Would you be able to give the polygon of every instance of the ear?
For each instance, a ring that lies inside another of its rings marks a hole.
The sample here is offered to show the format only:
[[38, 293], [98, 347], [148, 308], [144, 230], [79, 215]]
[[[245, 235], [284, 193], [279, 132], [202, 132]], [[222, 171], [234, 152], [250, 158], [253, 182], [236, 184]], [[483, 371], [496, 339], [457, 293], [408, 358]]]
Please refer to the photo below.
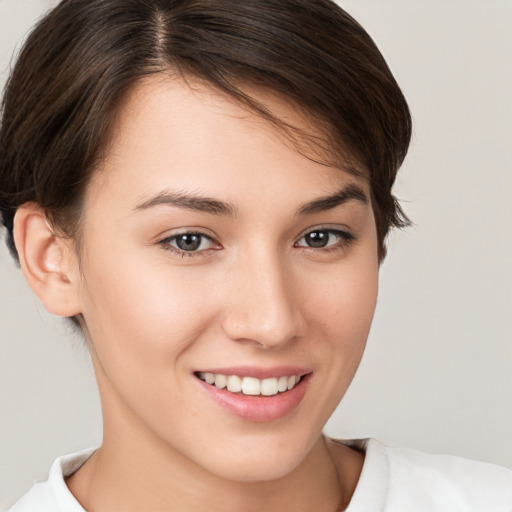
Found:
[[50, 313], [63, 317], [77, 316], [81, 311], [78, 294], [80, 281], [80, 275], [77, 256], [70, 240], [65, 239], [55, 234], [48, 221], [45, 212], [38, 204], [30, 202], [24, 204], [18, 208], [14, 221], [14, 238], [17, 251], [19, 256], [21, 268], [28, 283]]

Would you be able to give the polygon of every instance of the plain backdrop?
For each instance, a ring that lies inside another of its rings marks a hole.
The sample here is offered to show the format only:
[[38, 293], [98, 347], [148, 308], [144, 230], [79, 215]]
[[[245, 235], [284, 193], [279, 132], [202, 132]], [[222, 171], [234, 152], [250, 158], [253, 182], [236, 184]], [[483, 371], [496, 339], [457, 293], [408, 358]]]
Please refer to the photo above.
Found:
[[[431, 452], [442, 452], [512, 466], [512, 93], [512, 2], [508, 0], [433, 0], [428, 2], [407, 0], [348, 0], [341, 3], [369, 32], [378, 44], [409, 100], [415, 123], [413, 146], [399, 177], [396, 191], [416, 226], [391, 237], [389, 255], [382, 267], [379, 302], [365, 357], [348, 394], [328, 424], [327, 433], [336, 437], [375, 437], [391, 445], [407, 446]], [[51, 461], [58, 455], [101, 443], [101, 421], [98, 397], [87, 351], [61, 320], [50, 317], [37, 302], [3, 246], [0, 250], [0, 508], [7, 506], [36, 480], [46, 478]], [[39, 15], [54, 2], [42, 0], [0, 0], [0, 82], [4, 82], [13, 50]]]

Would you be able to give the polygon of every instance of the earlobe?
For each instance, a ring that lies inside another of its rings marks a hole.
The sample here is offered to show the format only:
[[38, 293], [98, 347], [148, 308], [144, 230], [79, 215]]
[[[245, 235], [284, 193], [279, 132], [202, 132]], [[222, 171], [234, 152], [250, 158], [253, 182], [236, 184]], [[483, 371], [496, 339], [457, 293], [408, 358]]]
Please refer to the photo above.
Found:
[[70, 242], [55, 234], [42, 208], [35, 203], [26, 203], [18, 208], [14, 221], [14, 238], [20, 261], [21, 268], [28, 283], [50, 313], [63, 317], [69, 317], [77, 315], [81, 312], [78, 297], [79, 276], [77, 260]]

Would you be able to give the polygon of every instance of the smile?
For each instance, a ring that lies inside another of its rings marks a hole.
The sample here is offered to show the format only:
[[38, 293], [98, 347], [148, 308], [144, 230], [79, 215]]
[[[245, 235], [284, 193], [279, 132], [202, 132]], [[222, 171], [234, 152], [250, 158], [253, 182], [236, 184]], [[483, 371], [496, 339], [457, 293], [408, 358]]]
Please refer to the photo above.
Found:
[[228, 392], [249, 396], [272, 396], [292, 390], [301, 381], [301, 375], [282, 376], [271, 378], [259, 379], [254, 377], [218, 374], [201, 372], [197, 372], [195, 375], [204, 382], [219, 389], [227, 389]]

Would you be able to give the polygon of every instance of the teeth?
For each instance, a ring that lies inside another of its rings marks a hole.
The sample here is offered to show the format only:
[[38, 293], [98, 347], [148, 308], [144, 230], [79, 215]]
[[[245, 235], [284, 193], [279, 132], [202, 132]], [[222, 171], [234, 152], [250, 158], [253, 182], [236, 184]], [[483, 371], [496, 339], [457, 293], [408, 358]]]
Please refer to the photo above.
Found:
[[261, 388], [261, 382], [259, 379], [250, 377], [244, 377], [242, 381], [242, 393], [246, 395], [259, 395]]
[[226, 388], [230, 392], [253, 396], [271, 396], [291, 390], [301, 379], [300, 375], [284, 376], [276, 378], [259, 379], [252, 377], [241, 377], [234, 375], [228, 375], [198, 372], [197, 375], [200, 379], [220, 389]]
[[267, 379], [263, 379], [261, 382], [261, 394], [265, 396], [269, 396], [276, 395], [278, 392], [278, 379], [276, 378], [271, 378]]
[[234, 376], [229, 376], [227, 379], [227, 389], [232, 392], [238, 392], [242, 391], [242, 381], [238, 376], [232, 375]]
[[224, 375], [220, 374], [216, 374], [214, 378], [214, 382], [216, 387], [220, 389], [223, 389], [225, 386], [226, 388], [227, 381], [227, 377]]
[[287, 385], [288, 381], [288, 377], [287, 376], [283, 376], [278, 379], [278, 391], [281, 392], [287, 391], [288, 389]]

